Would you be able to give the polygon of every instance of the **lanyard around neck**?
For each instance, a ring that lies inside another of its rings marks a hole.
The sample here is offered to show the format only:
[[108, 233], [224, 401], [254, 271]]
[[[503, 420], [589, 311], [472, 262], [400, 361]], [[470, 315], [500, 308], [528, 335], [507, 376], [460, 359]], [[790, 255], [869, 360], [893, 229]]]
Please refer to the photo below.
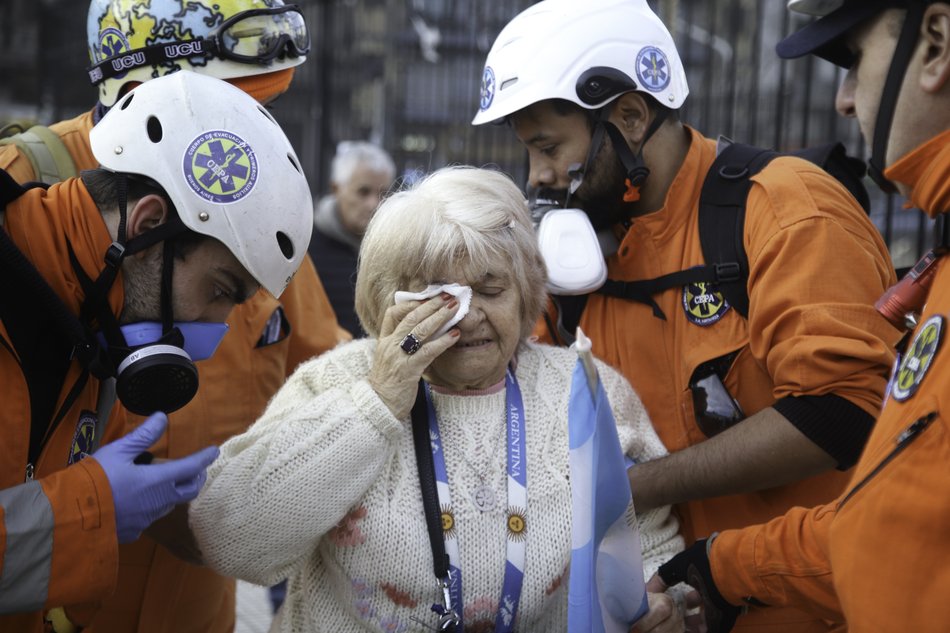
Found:
[[[435, 573], [445, 589], [445, 606], [432, 608], [442, 616], [439, 630], [463, 631], [462, 574], [458, 551], [457, 533], [440, 432], [428, 385], [420, 380], [420, 388], [412, 414], [414, 439], [428, 530], [433, 551]], [[512, 632], [522, 590], [525, 553], [526, 515], [527, 510], [525, 433], [524, 410], [519, 385], [510, 367], [506, 373], [506, 428], [508, 504], [506, 516], [507, 548], [503, 587], [495, 624], [495, 632]], [[457, 624], [454, 629], [442, 624], [455, 616]]]

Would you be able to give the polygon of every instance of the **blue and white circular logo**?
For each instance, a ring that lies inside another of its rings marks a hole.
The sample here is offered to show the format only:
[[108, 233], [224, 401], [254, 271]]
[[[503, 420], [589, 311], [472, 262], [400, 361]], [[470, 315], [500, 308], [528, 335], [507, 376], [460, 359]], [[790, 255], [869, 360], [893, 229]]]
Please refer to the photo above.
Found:
[[130, 51], [130, 45], [124, 34], [119, 30], [113, 27], [109, 27], [100, 32], [99, 36], [98, 57], [97, 62], [102, 60], [111, 58]]
[[486, 66], [484, 70], [480, 90], [480, 110], [485, 112], [491, 105], [495, 95], [496, 86], [494, 73], [491, 67]]
[[666, 55], [658, 48], [651, 46], [642, 48], [637, 56], [636, 63], [636, 74], [644, 88], [652, 92], [659, 92], [663, 90], [669, 85], [671, 76], [670, 66]]
[[222, 130], [211, 130], [200, 135], [191, 142], [185, 152], [183, 162], [183, 170], [186, 181], [197, 195], [210, 202], [220, 204], [234, 203], [249, 194], [256, 184], [258, 173], [258, 164], [254, 152], [245, 141], [233, 133]]

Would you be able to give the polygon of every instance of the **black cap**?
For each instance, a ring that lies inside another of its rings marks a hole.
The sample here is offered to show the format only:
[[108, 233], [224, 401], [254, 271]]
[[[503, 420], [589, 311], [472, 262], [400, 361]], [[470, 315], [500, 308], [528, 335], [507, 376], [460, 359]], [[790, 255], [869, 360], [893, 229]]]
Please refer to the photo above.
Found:
[[810, 54], [814, 54], [835, 64], [847, 68], [853, 64], [853, 55], [845, 44], [844, 37], [854, 28], [872, 17], [889, 8], [907, 8], [907, 0], [844, 0], [841, 6], [828, 14], [816, 20], [782, 40], [776, 45], [776, 52], [780, 57], [788, 59], [801, 57]]

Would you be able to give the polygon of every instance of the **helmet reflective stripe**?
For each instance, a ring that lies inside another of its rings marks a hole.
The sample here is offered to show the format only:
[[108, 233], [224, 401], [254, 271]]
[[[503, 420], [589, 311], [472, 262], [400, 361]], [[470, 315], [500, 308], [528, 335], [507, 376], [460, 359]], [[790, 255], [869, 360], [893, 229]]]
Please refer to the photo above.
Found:
[[[283, 0], [191, 0], [184, 2], [177, 0], [91, 0], [87, 19], [87, 43], [91, 65], [156, 44], [178, 44], [205, 37], [221, 23], [245, 11], [284, 6]], [[306, 61], [306, 56], [283, 56], [266, 63], [257, 65], [222, 59], [182, 58], [173, 62], [147, 63], [144, 56], [127, 55], [120, 60], [130, 69], [99, 84], [99, 100], [106, 106], [112, 106], [118, 98], [122, 86], [129, 82], [144, 82], [159, 76], [171, 73], [182, 68], [224, 79], [262, 74], [296, 66]], [[292, 29], [292, 24], [285, 20], [276, 20], [276, 28]], [[290, 38], [295, 33], [287, 32]]]
[[[479, 110], [471, 123], [477, 125], [498, 120], [537, 102], [550, 99], [565, 99], [587, 109], [599, 108], [625, 92], [635, 90], [651, 95], [662, 105], [675, 109], [681, 107], [688, 93], [685, 73], [670, 33], [644, 0], [545, 0], [531, 6], [509, 22], [497, 37], [487, 57], [483, 74]], [[578, 91], [585, 81], [598, 83], [591, 89]]]
[[790, 11], [821, 17], [829, 14], [843, 5], [843, 0], [789, 0], [787, 6]]
[[223, 81], [184, 70], [139, 85], [115, 105], [89, 133], [93, 154], [103, 167], [114, 171], [147, 176], [167, 193], [184, 225], [195, 232], [215, 238], [224, 244], [255, 279], [274, 296], [279, 296], [305, 257], [312, 227], [312, 197], [292, 145], [271, 115], [248, 94]]

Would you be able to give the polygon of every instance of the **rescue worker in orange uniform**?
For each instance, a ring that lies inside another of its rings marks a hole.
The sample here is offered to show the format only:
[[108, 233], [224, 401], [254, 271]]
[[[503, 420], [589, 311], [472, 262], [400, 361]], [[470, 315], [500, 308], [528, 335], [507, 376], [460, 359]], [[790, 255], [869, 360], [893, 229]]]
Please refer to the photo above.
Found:
[[[606, 262], [606, 276], [619, 282], [650, 280], [705, 264], [698, 224], [698, 203], [705, 178], [721, 147], [677, 119], [689, 88], [670, 33], [644, 0], [542, 0], [513, 19], [498, 36], [486, 59], [476, 125], [505, 120], [529, 152], [529, 188], [536, 198], [558, 201], [560, 207], [540, 219], [539, 236], [556, 295], [589, 293], [578, 320], [597, 356], [622, 371], [639, 393], [670, 456], [631, 467], [628, 477], [638, 510], [676, 503], [686, 539], [778, 517], [793, 506], [823, 504], [841, 491], [879, 411], [899, 332], [875, 311], [873, 303], [895, 279], [884, 242], [856, 201], [838, 181], [811, 163], [793, 157], [777, 156], [750, 180], [742, 242], [748, 258], [748, 316], [739, 315], [714, 283], [689, 283], [635, 300], [602, 294], [603, 276], [574, 274], [588, 262]], [[738, 622], [741, 631], [830, 631], [832, 624], [798, 609], [752, 609]], [[713, 384], [736, 411], [732, 418], [714, 420], [705, 385]]]
[[[947, 413], [950, 409], [950, 358], [946, 343], [950, 302], [950, 261], [946, 256], [949, 233], [940, 230], [937, 245], [878, 305], [894, 322], [916, 322], [895, 365], [883, 409], [845, 491], [835, 501], [808, 509], [796, 508], [766, 524], [726, 531], [697, 543], [661, 568], [660, 575], [668, 583], [685, 580], [688, 568], [702, 581], [711, 631], [728, 631], [739, 606], [751, 601], [780, 606], [791, 605], [844, 624], [850, 633], [890, 632], [943, 633], [950, 623], [950, 576], [944, 556], [947, 551], [946, 527], [950, 521], [950, 480], [946, 476], [950, 455]], [[907, 206], [919, 208], [945, 228], [950, 202], [950, 4], [946, 0], [790, 0], [789, 8], [821, 17], [779, 44], [778, 53], [785, 58], [813, 54], [848, 69], [835, 101], [839, 114], [856, 119], [872, 151], [870, 165], [878, 183], [907, 197]]]
[[0, 366], [5, 397], [2, 417], [7, 439], [0, 444], [0, 631], [73, 631], [89, 612], [116, 588], [119, 544], [134, 541], [150, 523], [196, 495], [204, 480], [204, 468], [218, 453], [213, 445], [188, 458], [150, 465], [147, 450], [165, 430], [165, 414], [155, 414], [123, 439], [123, 409], [139, 415], [181, 408], [199, 387], [194, 361], [210, 356], [228, 328], [224, 322], [233, 307], [263, 289], [279, 297], [305, 257], [312, 224], [311, 194], [290, 143], [274, 120], [248, 95], [218, 79], [182, 72], [144, 84], [123, 98], [90, 134], [90, 148], [102, 167], [50, 187], [25, 190], [0, 171], [4, 208], [0, 247], [4, 296], [17, 298], [0, 305]]
[[[193, 46], [198, 40], [207, 52], [214, 46], [229, 47], [227, 56], [177, 59], [181, 67], [227, 80], [266, 105], [288, 89], [297, 66], [305, 61], [309, 43], [307, 27], [299, 10], [278, 0], [203, 0], [188, 3], [180, 15], [162, 13], [179, 9], [177, 4], [150, 5], [142, 0], [93, 0], [88, 11], [87, 36], [93, 76], [98, 78], [99, 100], [97, 107], [73, 119], [53, 124], [50, 129], [59, 136], [71, 155], [77, 171], [97, 166], [89, 144], [89, 133], [96, 121], [132, 87], [179, 66], [151, 57], [166, 46]], [[299, 363], [351, 338], [339, 325], [309, 255], [279, 301], [263, 291], [236, 307], [228, 320], [230, 330], [213, 358], [199, 364], [202, 388], [187, 406], [169, 416], [169, 432], [152, 452], [159, 457], [177, 457], [211, 444], [216, 445], [247, 428]], [[198, 565], [198, 554], [181, 543], [187, 515], [178, 511], [151, 529], [141, 539], [120, 547], [119, 583], [113, 596], [104, 602], [92, 622], [95, 632], [138, 631], [142, 633], [232, 631], [235, 623], [235, 581]], [[12, 147], [0, 149], [0, 165], [22, 183], [38, 177], [28, 156]], [[135, 56], [148, 46], [153, 46], [145, 60]], [[204, 14], [218, 16], [210, 24]], [[118, 59], [121, 73], [111, 65]]]

